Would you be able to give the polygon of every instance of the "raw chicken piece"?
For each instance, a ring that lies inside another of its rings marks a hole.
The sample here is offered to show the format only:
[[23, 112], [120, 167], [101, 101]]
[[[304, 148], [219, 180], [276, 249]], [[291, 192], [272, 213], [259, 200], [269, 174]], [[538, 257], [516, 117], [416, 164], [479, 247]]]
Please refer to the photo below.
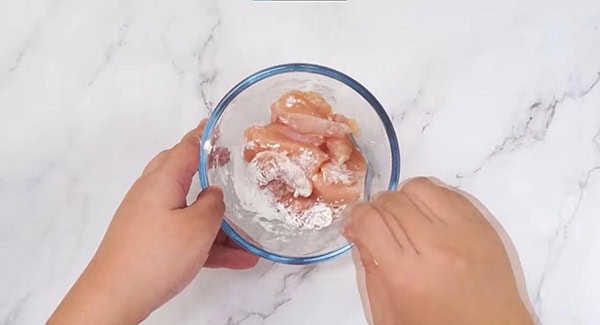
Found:
[[342, 123], [346, 123], [350, 120], [347, 117], [341, 114], [334, 114], [333, 121]]
[[221, 167], [228, 163], [230, 160], [230, 152], [227, 148], [221, 147], [216, 147], [211, 150], [211, 151], [208, 157], [208, 165], [209, 169], [212, 168], [217, 167]]
[[304, 134], [299, 133], [287, 126], [283, 124], [278, 123], [274, 123], [266, 126], [265, 128], [276, 132], [292, 140], [303, 143], [319, 146], [324, 143], [325, 140], [323, 136], [318, 135]]
[[285, 110], [280, 110], [275, 106], [272, 110], [272, 116], [275, 120], [288, 126], [299, 133], [306, 134], [313, 134], [318, 135], [342, 137], [352, 132], [352, 130], [348, 124], [336, 122], [326, 118], [323, 118], [305, 114], [295, 113], [291, 113]]
[[257, 153], [265, 151], [276, 151], [284, 153], [301, 165], [309, 175], [316, 173], [323, 162], [328, 159], [328, 155], [321, 150], [318, 146], [294, 141], [268, 127], [251, 127], [245, 131], [245, 137], [246, 145], [244, 149], [244, 159], [249, 163]]
[[343, 165], [344, 169], [340, 170], [340, 166], [329, 163], [323, 165], [320, 172], [312, 177], [313, 185], [313, 193], [327, 203], [345, 204], [349, 204], [354, 202], [362, 197], [364, 190], [364, 179], [366, 171], [366, 164], [363, 158], [357, 150], [353, 150], [349, 160]]
[[333, 118], [333, 121], [341, 123], [344, 123], [348, 125], [352, 131], [353, 136], [359, 136], [360, 134], [358, 124], [354, 119], [350, 119], [345, 116], [341, 114], [335, 114]]
[[343, 164], [349, 160], [353, 150], [355, 149], [351, 141], [348, 138], [344, 137], [342, 138], [328, 138], [325, 143], [326, 149], [327, 147], [327, 152], [332, 160], [339, 164]]
[[293, 161], [285, 154], [274, 151], [264, 151], [256, 154], [251, 163], [255, 165], [257, 170], [256, 178], [260, 185], [266, 185], [274, 181], [283, 182], [286, 186], [288, 192], [292, 193], [295, 198], [300, 197], [307, 197], [311, 195], [313, 186], [311, 182], [308, 178], [303, 168]]
[[345, 164], [348, 169], [353, 175], [354, 181], [358, 181], [363, 182], [364, 178], [366, 174], [366, 162], [360, 152], [356, 149], [354, 149], [351, 155], [349, 160]]
[[294, 197], [293, 193], [289, 191], [288, 185], [281, 181], [273, 181], [265, 186], [274, 196], [276, 201], [281, 203], [284, 207], [295, 213], [301, 213], [307, 210], [315, 204], [317, 200], [314, 196], [306, 197]]
[[[271, 107], [271, 119], [272, 123], [279, 122], [288, 126], [299, 133], [341, 137], [353, 131], [345, 118], [342, 122], [335, 121], [331, 107], [319, 94], [312, 92], [306, 92], [293, 91], [285, 94], [276, 102]], [[339, 115], [338, 119], [342, 120], [343, 115]]]
[[366, 172], [366, 164], [362, 156], [349, 138], [349, 134], [359, 134], [356, 122], [340, 114], [334, 114], [331, 107], [319, 94], [312, 92], [291, 91], [283, 95], [271, 107], [271, 123], [265, 126], [251, 127], [244, 132], [245, 142], [244, 159], [254, 165], [257, 173], [257, 182], [261, 189], [269, 191], [282, 208], [302, 219], [318, 215], [322, 217], [328, 214], [330, 219], [340, 214], [342, 209], [360, 199], [364, 192], [364, 179]]
[[276, 108], [277, 111], [286, 111], [290, 113], [296, 113], [314, 116], [324, 118], [330, 118], [333, 114], [331, 106], [318, 93], [312, 92], [290, 91], [281, 96], [277, 102], [273, 103], [272, 108]]
[[342, 183], [329, 184], [324, 180], [322, 172], [313, 176], [313, 193], [325, 203], [348, 204], [356, 201], [361, 198], [363, 191], [363, 184], [359, 182], [351, 185], [342, 184]]
[[349, 185], [354, 182], [354, 178], [352, 172], [347, 168], [345, 164], [340, 164], [328, 162], [321, 166], [321, 172], [324, 184], [340, 184]]

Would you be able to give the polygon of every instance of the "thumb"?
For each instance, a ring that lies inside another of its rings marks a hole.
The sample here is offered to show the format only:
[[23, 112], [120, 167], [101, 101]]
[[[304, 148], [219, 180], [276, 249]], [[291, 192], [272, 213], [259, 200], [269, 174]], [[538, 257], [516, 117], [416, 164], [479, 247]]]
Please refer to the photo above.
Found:
[[210, 239], [211, 244], [218, 233], [225, 210], [225, 207], [223, 199], [223, 193], [221, 189], [216, 187], [209, 187], [201, 192], [194, 203], [181, 210], [188, 217], [193, 219], [197, 230], [201, 231], [205, 238]]

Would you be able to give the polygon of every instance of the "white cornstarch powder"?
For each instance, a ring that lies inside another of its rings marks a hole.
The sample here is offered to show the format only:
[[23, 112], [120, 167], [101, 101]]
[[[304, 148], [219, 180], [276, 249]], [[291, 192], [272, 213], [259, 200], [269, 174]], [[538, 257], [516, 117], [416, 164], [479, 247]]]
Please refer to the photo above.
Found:
[[352, 183], [351, 174], [350, 172], [344, 164], [340, 165], [336, 164], [328, 163], [322, 167], [323, 180], [327, 184], [341, 184], [348, 185]]
[[314, 155], [312, 151], [302, 148], [300, 149], [300, 153], [298, 156], [294, 157], [293, 161], [306, 171], [315, 163], [315, 160]]
[[[304, 211], [299, 214], [292, 214], [291, 218], [287, 221], [294, 225], [295, 228], [306, 229], [319, 229], [330, 225], [333, 219], [333, 213], [332, 209], [328, 206], [322, 203], [318, 202], [312, 206], [308, 209]], [[278, 203], [278, 206], [284, 210], [285, 208], [282, 203]]]
[[[235, 191], [245, 210], [254, 212], [256, 222], [269, 231], [276, 232], [274, 225], [289, 229], [308, 230], [319, 229], [329, 226], [335, 217], [343, 210], [343, 206], [333, 208], [326, 204], [318, 201], [305, 209], [297, 210], [283, 202], [279, 202], [276, 197], [266, 185], [273, 181], [281, 181], [285, 183], [289, 190], [296, 198], [309, 197], [312, 193], [312, 183], [306, 174], [306, 166], [310, 165], [313, 159], [309, 151], [303, 150], [296, 159], [291, 159], [286, 153], [271, 151], [265, 151], [257, 154], [250, 163], [238, 164], [234, 173]], [[344, 179], [340, 175], [332, 175], [340, 179]]]
[[292, 96], [289, 96], [286, 100], [286, 104], [285, 104], [287, 108], [290, 108], [296, 104], [300, 102], [301, 101]]
[[288, 187], [295, 197], [309, 197], [312, 193], [312, 184], [306, 175], [305, 171], [297, 164], [292, 161], [286, 154], [273, 151], [265, 151], [257, 154], [251, 162], [250, 171], [251, 175], [253, 174], [259, 185], [264, 186], [272, 181], [279, 180], [283, 181]]

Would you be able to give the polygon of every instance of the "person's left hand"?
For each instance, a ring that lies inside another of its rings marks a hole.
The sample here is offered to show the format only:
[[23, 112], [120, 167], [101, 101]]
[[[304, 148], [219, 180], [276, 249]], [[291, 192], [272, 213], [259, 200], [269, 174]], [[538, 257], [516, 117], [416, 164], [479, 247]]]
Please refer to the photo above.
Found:
[[148, 164], [140, 178], [135, 182], [118, 209], [96, 254], [82, 275], [50, 319], [49, 324], [81, 323], [92, 324], [114, 324], [137, 323], [143, 320], [153, 311], [178, 293], [190, 283], [203, 266], [217, 268], [244, 269], [253, 267], [258, 262], [258, 258], [235, 245], [225, 234], [219, 231], [224, 211], [223, 195], [221, 189], [209, 188], [201, 192], [193, 204], [186, 206], [186, 197], [198, 165], [199, 151], [199, 141], [206, 121], [202, 121], [198, 127], [191, 131], [173, 148], [160, 153]]

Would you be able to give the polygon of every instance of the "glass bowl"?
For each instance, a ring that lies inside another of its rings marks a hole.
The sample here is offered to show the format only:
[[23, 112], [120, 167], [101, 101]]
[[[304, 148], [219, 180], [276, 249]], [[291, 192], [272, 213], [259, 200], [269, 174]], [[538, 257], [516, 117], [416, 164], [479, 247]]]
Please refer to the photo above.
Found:
[[[349, 76], [330, 68], [313, 64], [295, 63], [274, 66], [255, 73], [243, 80], [231, 89], [218, 104], [209, 119], [204, 130], [200, 153], [199, 174], [202, 188], [217, 186], [223, 189], [226, 209], [226, 215], [222, 224], [223, 231], [238, 244], [252, 253], [266, 259], [280, 263], [301, 265], [325, 261], [345, 253], [352, 247], [340, 233], [341, 218], [335, 219], [331, 225], [318, 230], [290, 230], [272, 221], [261, 219], [260, 213], [250, 207], [259, 203], [252, 199], [252, 189], [244, 179], [244, 161], [242, 155], [244, 144], [244, 132], [248, 127], [267, 124], [270, 120], [270, 106], [284, 93], [291, 90], [314, 91], [322, 95], [335, 111], [357, 121], [361, 133], [355, 138], [358, 146], [369, 162], [372, 179], [371, 185], [367, 192], [374, 193], [386, 190], [396, 190], [400, 169], [400, 157], [398, 143], [393, 126], [383, 107], [367, 89]], [[228, 149], [231, 156], [229, 162], [220, 167], [210, 167], [211, 151], [219, 147]]]

